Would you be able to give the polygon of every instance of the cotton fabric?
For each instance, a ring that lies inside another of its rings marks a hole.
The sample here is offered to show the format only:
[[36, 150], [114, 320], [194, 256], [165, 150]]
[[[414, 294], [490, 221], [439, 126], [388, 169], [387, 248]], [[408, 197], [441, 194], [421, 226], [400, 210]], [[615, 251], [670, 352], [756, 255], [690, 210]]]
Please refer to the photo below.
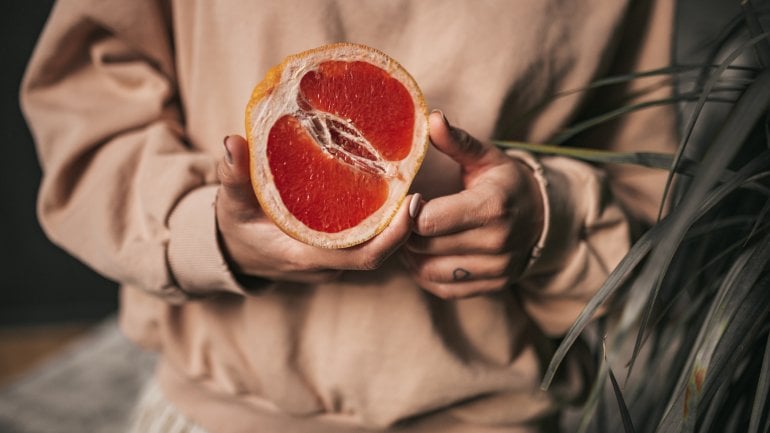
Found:
[[[181, 413], [212, 433], [261, 432], [358, 432], [378, 430], [398, 432], [529, 432], [566, 402], [577, 400], [585, 391], [585, 364], [577, 352], [568, 358], [550, 392], [540, 391], [539, 382], [554, 345], [632, 243], [637, 228], [652, 222], [657, 212], [666, 172], [619, 166], [595, 166], [563, 157], [539, 157], [547, 198], [548, 218], [542, 251], [515, 286], [492, 295], [444, 301], [420, 289], [394, 258], [374, 272], [346, 272], [338, 281], [314, 286], [276, 282], [249, 284], [231, 272], [218, 244], [214, 203], [217, 191], [216, 164], [223, 154], [222, 136], [243, 131], [243, 112], [251, 90], [265, 72], [288, 54], [343, 40], [370, 45], [396, 58], [420, 83], [430, 108], [441, 108], [451, 122], [482, 140], [497, 138], [547, 143], [565, 124], [612, 106], [667, 97], [669, 91], [659, 80], [645, 80], [550, 100], [558, 92], [583, 88], [600, 76], [667, 65], [673, 1], [635, 2], [600, 0], [438, 1], [250, 1], [60, 0], [55, 6], [30, 63], [21, 92], [22, 105], [34, 135], [44, 173], [37, 209], [48, 237], [99, 272], [121, 283], [121, 328], [138, 345], [163, 354], [158, 376], [162, 392]], [[674, 118], [668, 106], [636, 112], [569, 144], [622, 151], [674, 151]], [[412, 188], [428, 199], [460, 190], [459, 166], [432, 148]]]

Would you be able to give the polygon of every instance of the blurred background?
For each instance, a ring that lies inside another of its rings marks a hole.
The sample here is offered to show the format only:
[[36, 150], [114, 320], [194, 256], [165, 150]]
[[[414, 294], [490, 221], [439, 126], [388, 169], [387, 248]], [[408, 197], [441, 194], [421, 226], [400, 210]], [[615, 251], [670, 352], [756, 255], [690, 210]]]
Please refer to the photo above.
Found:
[[[4, 68], [0, 70], [1, 133], [4, 141], [0, 147], [0, 340], [0, 433], [71, 432], [79, 431], [122, 432], [138, 389], [152, 369], [154, 358], [130, 345], [118, 332], [114, 319], [117, 303], [117, 284], [101, 277], [54, 245], [45, 236], [36, 217], [35, 204], [41, 173], [32, 139], [19, 109], [18, 92], [24, 69], [54, 0], [36, 0], [32, 2], [12, 1], [3, 3], [0, 15], [0, 44]], [[679, 10], [674, 57], [681, 64], [702, 63], [704, 41], [714, 40], [726, 21], [737, 14], [738, 0], [678, 0]], [[721, 118], [724, 108], [708, 108], [695, 133], [696, 140], [715, 134], [713, 118]], [[73, 391], [89, 397], [88, 402], [72, 397]], [[679, 115], [686, 115], [690, 108], [683, 103]], [[680, 83], [681, 91], [690, 90]], [[767, 1], [757, 1], [764, 7]]]
[[0, 148], [0, 247], [0, 369], [0, 386], [10, 381], [83, 332], [90, 326], [117, 309], [117, 285], [99, 276], [47, 240], [36, 218], [35, 201], [41, 174], [32, 139], [19, 109], [18, 92], [24, 69], [54, 0], [36, 0], [31, 2], [14, 1], [3, 2], [0, 25], [3, 66], [0, 76], [0, 86], [2, 109], [2, 144]]
[[0, 43], [3, 68], [0, 72], [2, 143], [0, 147], [0, 281], [0, 433], [94, 432], [117, 433], [126, 431], [133, 405], [142, 386], [152, 372], [155, 357], [132, 346], [118, 331], [115, 319], [117, 307], [117, 284], [100, 276], [51, 243], [42, 231], [36, 216], [36, 199], [41, 173], [32, 138], [19, 108], [18, 93], [24, 70], [54, 1], [36, 0], [31, 2], [11, 1], [2, 3]]

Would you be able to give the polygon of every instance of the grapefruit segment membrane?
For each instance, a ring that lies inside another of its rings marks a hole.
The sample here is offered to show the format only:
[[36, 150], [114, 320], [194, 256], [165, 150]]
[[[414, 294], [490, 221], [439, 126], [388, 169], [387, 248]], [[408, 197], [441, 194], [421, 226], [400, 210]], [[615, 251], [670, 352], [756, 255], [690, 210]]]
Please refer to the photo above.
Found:
[[325, 46], [288, 57], [269, 71], [263, 81], [256, 86], [246, 110], [246, 132], [250, 154], [250, 174], [255, 193], [264, 212], [287, 234], [308, 244], [328, 248], [344, 248], [364, 242], [382, 231], [394, 216], [422, 162], [428, 145], [428, 114], [423, 97], [416, 83], [400, 65], [380, 51], [361, 45], [343, 43]]
[[267, 151], [270, 170], [282, 201], [290, 213], [313, 230], [329, 233], [336, 233], [355, 226], [382, 206], [387, 198], [388, 184], [383, 175], [364, 170], [336, 155], [325, 155], [325, 151], [303, 127], [299, 120], [287, 114], [279, 119], [270, 132]]

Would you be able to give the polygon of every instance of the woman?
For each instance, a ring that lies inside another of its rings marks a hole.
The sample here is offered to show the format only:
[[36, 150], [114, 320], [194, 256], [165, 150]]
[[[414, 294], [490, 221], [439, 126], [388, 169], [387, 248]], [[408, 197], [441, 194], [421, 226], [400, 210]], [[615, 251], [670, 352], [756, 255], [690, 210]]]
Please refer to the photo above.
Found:
[[[121, 329], [139, 345], [162, 353], [158, 372], [140, 407], [135, 431], [296, 432], [424, 431], [529, 432], [584, 392], [580, 358], [569, 358], [556, 384], [546, 393], [537, 387], [554, 337], [561, 335], [631, 244], [631, 228], [650, 220], [656, 211], [665, 174], [621, 167], [596, 167], [560, 157], [537, 158], [521, 152], [503, 153], [489, 144], [490, 137], [545, 142], [570, 121], [611, 101], [665, 97], [667, 90], [643, 81], [589, 99], [586, 93], [547, 102], [555, 92], [583, 87], [602, 74], [667, 65], [672, 2], [637, 2], [632, 6], [606, 0], [485, 3], [468, 1], [372, 2], [333, 1], [225, 2], [62, 0], [56, 4], [29, 67], [22, 89], [22, 104], [34, 133], [45, 174], [39, 198], [39, 216], [51, 239], [105, 275], [121, 282]], [[238, 135], [250, 90], [267, 70], [287, 55], [337, 40], [363, 43], [382, 50], [398, 60], [419, 82], [431, 107], [430, 132], [433, 145], [407, 199], [389, 228], [366, 244], [346, 250], [319, 250], [289, 239], [265, 218], [249, 190], [244, 139]], [[665, 107], [638, 112], [590, 136], [589, 145], [616, 150], [672, 151], [673, 118]]]

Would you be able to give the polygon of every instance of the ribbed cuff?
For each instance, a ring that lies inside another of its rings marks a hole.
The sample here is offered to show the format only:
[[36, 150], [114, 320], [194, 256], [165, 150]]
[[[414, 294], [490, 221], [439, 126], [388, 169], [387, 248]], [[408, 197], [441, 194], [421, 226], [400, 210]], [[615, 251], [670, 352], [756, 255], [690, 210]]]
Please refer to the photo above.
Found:
[[217, 232], [215, 205], [218, 186], [211, 185], [199, 188], [187, 194], [178, 204], [170, 216], [169, 224], [171, 235], [167, 255], [170, 269], [180, 289], [191, 295], [204, 295], [222, 291], [243, 294], [248, 291], [239, 284], [230, 269], [220, 249]]
[[563, 158], [548, 158], [540, 160], [528, 152], [508, 149], [507, 154], [521, 161], [532, 169], [543, 199], [544, 213], [543, 229], [533, 250], [527, 267], [522, 278], [551, 273], [560, 269], [578, 243], [586, 215], [586, 201], [590, 201], [590, 197], [579, 197], [581, 191], [593, 187], [598, 190], [598, 186], [592, 185], [597, 181], [590, 176], [592, 170], [581, 163]]

